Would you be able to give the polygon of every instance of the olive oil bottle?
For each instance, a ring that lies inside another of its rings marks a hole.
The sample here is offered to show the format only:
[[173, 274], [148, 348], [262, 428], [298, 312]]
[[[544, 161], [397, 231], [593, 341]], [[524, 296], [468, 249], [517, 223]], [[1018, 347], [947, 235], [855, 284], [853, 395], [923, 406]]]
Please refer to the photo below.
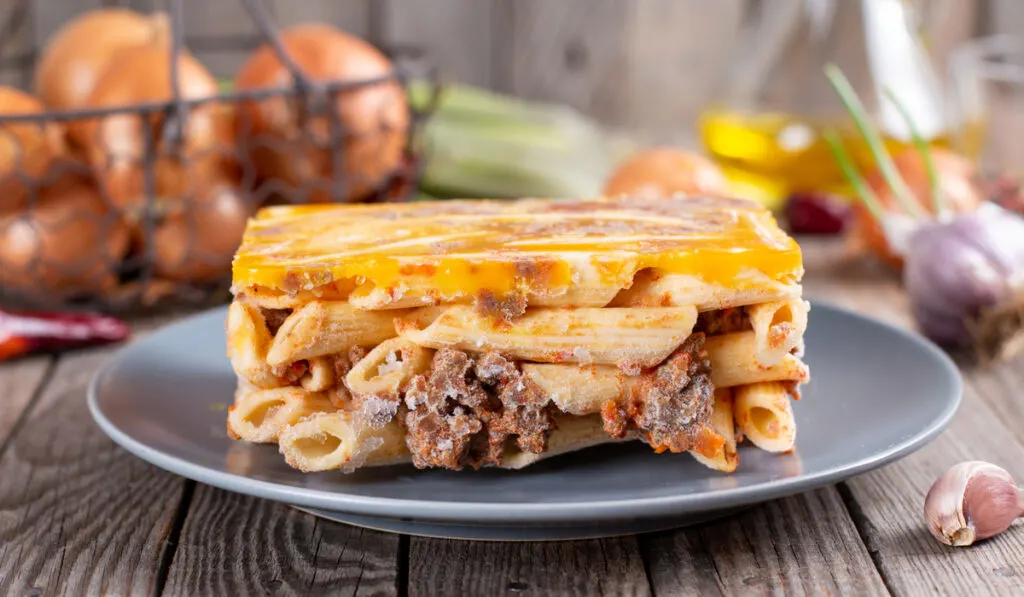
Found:
[[910, 132], [886, 93], [893, 92], [914, 116], [916, 126], [932, 145], [950, 146], [950, 122], [940, 80], [915, 25], [914, 5], [907, 0], [777, 0], [757, 3], [761, 12], [749, 15], [739, 37], [723, 94], [699, 116], [698, 129], [705, 151], [719, 163], [734, 186], [734, 192], [777, 209], [792, 194], [819, 193], [852, 196], [821, 134], [830, 129], [837, 132], [862, 169], [872, 168], [873, 160], [823, 73], [830, 62], [842, 69], [867, 107], [891, 151], [912, 144]]

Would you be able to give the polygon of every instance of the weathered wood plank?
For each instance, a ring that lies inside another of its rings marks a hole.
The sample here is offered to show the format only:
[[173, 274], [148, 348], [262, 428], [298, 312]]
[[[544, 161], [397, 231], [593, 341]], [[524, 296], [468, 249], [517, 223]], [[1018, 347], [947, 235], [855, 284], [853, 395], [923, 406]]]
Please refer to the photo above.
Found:
[[531, 99], [542, 99], [564, 102], [606, 121], [618, 124], [628, 107], [628, 97], [622, 87], [629, 65], [625, 59], [623, 44], [631, 3], [614, 0], [565, 0], [558, 2], [539, 0], [517, 0], [510, 3], [511, 21], [507, 40], [510, 44], [503, 59], [511, 62], [509, 73], [511, 80], [507, 87], [515, 94]]
[[397, 595], [399, 537], [325, 521], [281, 504], [198, 485], [187, 514], [165, 587], [164, 595], [252, 595], [263, 594], [286, 595]]
[[[1005, 372], [1022, 367], [1019, 359], [991, 372], [968, 371], [965, 376], [966, 390], [963, 403], [951, 427], [933, 443], [909, 457], [883, 469], [852, 479], [846, 485], [853, 517], [870, 551], [875, 554], [887, 586], [899, 594], [1019, 594], [1024, 588], [1024, 535], [1018, 529], [968, 549], [953, 549], [937, 543], [927, 532], [922, 513], [924, 495], [938, 475], [957, 462], [974, 459], [988, 460], [1006, 468], [1015, 478], [1024, 479], [1024, 439], [1019, 432], [1020, 415], [1007, 417], [1014, 407], [993, 410], [991, 403], [1011, 404], [1019, 394], [1013, 376]], [[911, 326], [906, 299], [893, 276], [880, 276], [877, 267], [858, 260], [841, 261], [834, 246], [813, 251], [807, 244], [809, 292], [899, 325]], [[834, 259], [828, 267], [830, 251]]]
[[782, 593], [788, 595], [884, 595], [888, 593], [836, 489], [828, 487], [755, 507], [730, 518], [687, 529], [645, 536], [641, 540], [654, 593], [665, 595], [707, 595], [720, 592], [727, 595], [765, 595]]
[[509, 593], [520, 593], [532, 595], [649, 595], [650, 591], [636, 539], [632, 537], [589, 541], [540, 543], [492, 542], [476, 542], [428, 539], [414, 537], [410, 539], [409, 568], [409, 596], [414, 597], [425, 595], [493, 595]]
[[493, 50], [494, 40], [492, 33], [497, 26], [491, 0], [437, 0], [427, 3], [416, 0], [385, 0], [382, 7], [381, 42], [386, 45], [421, 47], [427, 51], [433, 63], [439, 65], [445, 78], [488, 87], [494, 86]]
[[0, 456], [10, 436], [28, 408], [39, 387], [46, 379], [47, 373], [51, 370], [52, 360], [47, 357], [39, 356], [0, 365]]
[[741, 13], [742, 1], [734, 0], [711, 3], [694, 0], [644, 0], [636, 2], [573, 0], [554, 3], [541, 0], [511, 1], [511, 26], [508, 43], [496, 59], [511, 61], [509, 90], [525, 97], [566, 102], [612, 125], [629, 127], [641, 133], [658, 132], [663, 142], [692, 136], [693, 120], [715, 93]]
[[1024, 5], [1017, 0], [986, 0], [977, 4], [984, 5], [984, 18], [981, 23], [981, 27], [986, 33], [1001, 34], [1005, 33], [1017, 35], [1024, 29]]
[[0, 85], [9, 85], [22, 88], [30, 88], [32, 84], [32, 76], [31, 61], [38, 46], [44, 40], [34, 37], [37, 33], [36, 14], [47, 4], [41, 1], [37, 4], [25, 2], [21, 0], [0, 0], [0, 25], [7, 27], [6, 34], [0, 41]]
[[629, 3], [631, 10], [623, 42], [628, 62], [620, 92], [627, 94], [627, 112], [617, 119], [617, 124], [653, 134], [652, 142], [667, 143], [680, 143], [691, 138], [696, 117], [722, 92], [723, 75], [728, 69], [743, 11], [744, 0], [721, 0], [711, 3], [700, 0], [638, 0]]
[[97, 368], [110, 354], [110, 349], [81, 352], [61, 359], [42, 395], [0, 460], [0, 594], [137, 594], [154, 592], [166, 538], [169, 534], [183, 487], [183, 479], [159, 470], [117, 448], [91, 421], [84, 396], [86, 385]]
[[36, 44], [36, 49], [41, 49], [50, 36], [68, 21], [90, 10], [102, 7], [104, 4], [103, 0], [76, 0], [72, 2], [65, 0], [36, 0], [31, 3], [33, 14], [32, 25], [29, 29], [31, 38]]
[[310, 21], [320, 21], [332, 24], [347, 32], [366, 38], [373, 34], [371, 18], [372, 8], [370, 0], [306, 0], [299, 2], [292, 0], [271, 0], [270, 4], [274, 7], [278, 24], [282, 27]]

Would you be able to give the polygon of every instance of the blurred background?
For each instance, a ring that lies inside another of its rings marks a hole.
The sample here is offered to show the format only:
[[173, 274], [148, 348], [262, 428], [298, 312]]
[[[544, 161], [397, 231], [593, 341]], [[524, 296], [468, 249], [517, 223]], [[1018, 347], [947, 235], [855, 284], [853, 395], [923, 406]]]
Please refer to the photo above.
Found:
[[[724, 193], [762, 202], [796, 233], [844, 232], [853, 192], [823, 138], [833, 130], [864, 172], [873, 170], [875, 160], [823, 70], [832, 63], [839, 68], [892, 152], [911, 148], [914, 131], [941, 154], [941, 174], [968, 183], [948, 186], [953, 207], [973, 205], [996, 192], [976, 185], [978, 172], [1017, 178], [1024, 163], [1024, 2], [1015, 0], [181, 0], [0, 0], [0, 259], [0, 299], [33, 305], [127, 307], [226, 296], [231, 261], [247, 217], [266, 204], [320, 201], [371, 201], [466, 197], [571, 196], [657, 192]], [[257, 5], [301, 70], [329, 89], [319, 103], [309, 101], [252, 10]], [[179, 84], [188, 109], [171, 104], [171, 47], [151, 15], [174, 13], [180, 6]], [[899, 166], [921, 198], [928, 194], [924, 170], [912, 155]], [[234, 94], [266, 91], [290, 98], [250, 102]], [[398, 85], [365, 81], [396, 72]], [[1016, 198], [1016, 186], [1001, 179], [999, 191]], [[319, 32], [294, 31], [301, 23], [322, 23]], [[109, 14], [118, 7], [135, 11], [134, 16]], [[78, 168], [74, 178], [65, 178], [59, 168]], [[81, 125], [83, 108], [93, 117]]]
[[[312, 20], [325, 21], [378, 44], [414, 46], [426, 49], [446, 77], [531, 99], [563, 101], [608, 124], [650, 134], [660, 140], [697, 141], [696, 119], [722, 93], [731, 61], [738, 61], [734, 45], [745, 31], [769, 20], [774, 11], [796, 22], [804, 0], [408, 0], [269, 0], [268, 5], [281, 26]], [[945, 71], [951, 51], [969, 38], [998, 33], [1024, 33], [1024, 4], [1016, 0], [919, 0], [912, 3], [919, 12], [922, 33], [938, 70]], [[187, 45], [216, 76], [231, 77], [262, 40], [239, 0], [187, 1], [184, 20]], [[25, 22], [3, 41], [0, 83], [27, 84], [30, 80], [35, 53], [58, 27], [85, 10], [101, 6], [128, 6], [147, 12], [164, 6], [160, 0], [2, 0], [2, 15], [10, 16], [20, 3], [28, 6], [16, 20]], [[861, 27], [852, 14], [836, 17], [854, 36]]]

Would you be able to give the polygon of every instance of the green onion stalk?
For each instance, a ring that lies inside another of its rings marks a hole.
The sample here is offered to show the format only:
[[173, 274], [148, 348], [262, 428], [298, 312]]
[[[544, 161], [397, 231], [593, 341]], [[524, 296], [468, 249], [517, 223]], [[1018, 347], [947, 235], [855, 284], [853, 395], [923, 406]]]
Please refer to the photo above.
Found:
[[886, 92], [910, 130], [915, 148], [925, 165], [934, 216], [926, 214], [903, 180], [847, 80], [839, 69], [830, 65], [825, 72], [865, 141], [886, 183], [898, 202], [900, 211], [886, 211], [858, 171], [834, 131], [827, 131], [825, 138], [838, 165], [856, 192], [858, 198], [882, 229], [890, 246], [904, 257], [903, 280], [918, 327], [924, 335], [944, 346], [969, 350], [982, 361], [990, 361], [1013, 354], [1024, 345], [1024, 219], [990, 202], [985, 202], [975, 211], [952, 215], [944, 204], [943, 193], [929, 147], [921, 135], [908, 110], [891, 89]]

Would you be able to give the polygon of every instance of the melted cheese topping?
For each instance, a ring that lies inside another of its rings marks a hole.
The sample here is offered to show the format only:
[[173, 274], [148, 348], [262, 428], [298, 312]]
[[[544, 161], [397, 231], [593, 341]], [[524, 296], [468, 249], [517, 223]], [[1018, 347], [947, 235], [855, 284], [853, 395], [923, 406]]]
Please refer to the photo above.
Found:
[[624, 288], [630, 284], [635, 273], [644, 268], [691, 275], [730, 290], [748, 289], [759, 280], [797, 282], [803, 274], [800, 247], [778, 227], [772, 215], [758, 205], [738, 200], [680, 196], [656, 200], [642, 200], [625, 197], [584, 200], [465, 200], [394, 204], [282, 206], [263, 209], [250, 222], [233, 263], [234, 291], [258, 287], [292, 294], [331, 285], [361, 294], [383, 291], [400, 297], [409, 292], [447, 302], [486, 291], [500, 296], [519, 291], [535, 296], [558, 296], [575, 287]]

